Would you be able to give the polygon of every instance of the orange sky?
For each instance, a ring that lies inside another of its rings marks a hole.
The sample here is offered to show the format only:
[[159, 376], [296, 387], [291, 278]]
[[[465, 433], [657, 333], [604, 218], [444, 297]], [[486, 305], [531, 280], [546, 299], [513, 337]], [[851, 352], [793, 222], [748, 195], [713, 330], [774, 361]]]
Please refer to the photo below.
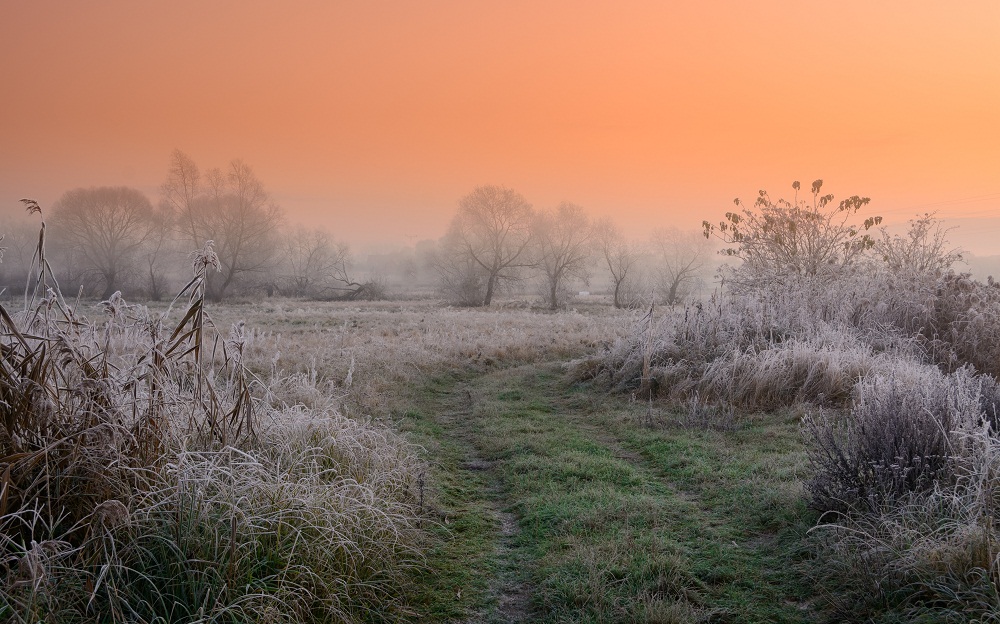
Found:
[[719, 219], [737, 195], [750, 200], [760, 187], [782, 196], [793, 181], [823, 178], [830, 193], [871, 195], [873, 211], [897, 221], [931, 209], [967, 225], [952, 237], [977, 254], [1000, 253], [1000, 2], [804, 2], [587, 2], [583, 1], [227, 2], [57, 2], [0, 0], [0, 203], [18, 211], [16, 200], [27, 195], [47, 204], [74, 186], [127, 184], [156, 198], [173, 148], [184, 150], [202, 167], [222, 166], [237, 156], [250, 163], [292, 221], [322, 223], [356, 245], [378, 240], [399, 244], [441, 236], [461, 196], [480, 183], [514, 186], [539, 208], [570, 199], [596, 215], [611, 214], [634, 235], [666, 223], [695, 228], [703, 218]]

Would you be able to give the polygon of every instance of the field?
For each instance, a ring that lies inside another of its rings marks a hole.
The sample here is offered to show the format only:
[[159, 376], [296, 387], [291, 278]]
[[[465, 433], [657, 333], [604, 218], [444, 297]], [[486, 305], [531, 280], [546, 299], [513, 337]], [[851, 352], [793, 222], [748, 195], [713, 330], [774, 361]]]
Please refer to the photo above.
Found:
[[270, 376], [281, 401], [312, 404], [332, 395], [342, 413], [392, 427], [418, 447], [427, 472], [418, 475], [418, 500], [428, 543], [409, 576], [407, 607], [419, 621], [505, 622], [510, 621], [813, 622], [813, 589], [808, 577], [805, 534], [817, 518], [806, 506], [802, 487], [808, 469], [797, 411], [768, 416], [742, 414], [725, 423], [686, 408], [677, 410], [607, 391], [605, 386], [575, 380], [568, 364], [631, 334], [642, 321], [640, 313], [618, 311], [594, 301], [557, 314], [518, 306], [493, 310], [452, 309], [425, 302], [350, 304], [277, 301], [220, 307], [212, 314], [220, 325], [242, 318], [255, 330], [247, 358], [260, 376]]
[[[911, 308], [870, 305], [879, 284], [845, 282], [839, 292], [733, 296], [649, 311], [617, 310], [595, 295], [553, 312], [514, 300], [472, 310], [431, 301], [321, 302], [287, 299], [209, 304], [195, 285], [187, 302], [136, 307], [116, 298], [98, 305], [46, 298], [4, 320], [6, 421], [3, 530], [5, 587], [0, 612], [9, 621], [206, 622], [674, 622], [991, 621], [997, 613], [993, 494], [1000, 447], [990, 432], [1000, 403], [996, 381], [964, 362], [989, 365], [995, 344], [983, 333], [970, 344], [967, 317], [941, 284], [969, 296], [969, 310], [992, 311], [993, 287], [946, 279], [933, 287], [948, 305], [924, 306], [923, 325], [941, 328], [930, 342], [902, 325], [922, 320]], [[30, 381], [44, 392], [17, 391]]]

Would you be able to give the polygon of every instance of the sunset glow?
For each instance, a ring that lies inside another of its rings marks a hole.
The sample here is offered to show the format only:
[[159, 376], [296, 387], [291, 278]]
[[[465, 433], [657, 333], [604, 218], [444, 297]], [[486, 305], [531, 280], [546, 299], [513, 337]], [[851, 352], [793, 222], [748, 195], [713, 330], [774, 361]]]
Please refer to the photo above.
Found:
[[7, 212], [25, 195], [49, 205], [65, 191], [80, 186], [129, 184], [157, 200], [172, 150], [181, 148], [203, 167], [222, 166], [235, 157], [249, 163], [291, 220], [325, 225], [346, 241], [403, 245], [443, 234], [461, 196], [480, 183], [514, 187], [540, 208], [570, 199], [595, 215], [612, 215], [633, 235], [666, 223], [694, 229], [705, 218], [719, 218], [736, 196], [751, 198], [760, 187], [783, 195], [793, 180], [823, 178], [830, 193], [870, 195], [873, 211], [897, 222], [934, 209], [960, 227], [954, 238], [977, 254], [1000, 253], [1000, 4], [986, 0], [960, 3], [778, 2], [320, 2], [7, 2], [0, 6], [0, 196]]

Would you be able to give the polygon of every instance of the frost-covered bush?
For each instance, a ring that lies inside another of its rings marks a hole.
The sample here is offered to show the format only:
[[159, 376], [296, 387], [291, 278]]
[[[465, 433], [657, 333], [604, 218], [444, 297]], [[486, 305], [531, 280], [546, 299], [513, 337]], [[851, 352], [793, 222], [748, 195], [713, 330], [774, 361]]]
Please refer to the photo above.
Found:
[[818, 554], [813, 573], [824, 599], [836, 618], [877, 622], [1000, 622], [1000, 531], [995, 524], [1000, 502], [1000, 441], [991, 428], [985, 425], [952, 435], [961, 452], [952, 457], [948, 480], [940, 480], [925, 490], [895, 498], [876, 509], [827, 517], [810, 533]]
[[856, 386], [853, 406], [846, 414], [834, 413], [807, 419], [806, 428], [811, 444], [811, 458], [815, 475], [808, 486], [814, 507], [821, 511], [846, 512], [856, 508], [874, 511], [905, 495], [952, 483], [961, 457], [969, 450], [962, 445], [966, 435], [989, 423], [988, 413], [995, 413], [1000, 401], [993, 378], [975, 376], [967, 367], [946, 375], [935, 367], [901, 363], [887, 376], [881, 374], [863, 380]]
[[871, 279], [858, 278], [837, 293], [812, 280], [802, 280], [800, 287], [791, 290], [769, 289], [753, 293], [718, 295], [707, 301], [691, 304], [638, 323], [631, 335], [621, 339], [589, 365], [580, 368], [581, 376], [604, 377], [619, 391], [647, 390], [659, 396], [682, 401], [696, 392], [706, 399], [733, 403], [745, 408], [772, 409], [799, 401], [823, 405], [845, 405], [857, 380], [886, 369], [894, 359], [921, 360], [923, 352], [919, 344], [892, 325], [880, 324], [872, 320], [879, 307]]

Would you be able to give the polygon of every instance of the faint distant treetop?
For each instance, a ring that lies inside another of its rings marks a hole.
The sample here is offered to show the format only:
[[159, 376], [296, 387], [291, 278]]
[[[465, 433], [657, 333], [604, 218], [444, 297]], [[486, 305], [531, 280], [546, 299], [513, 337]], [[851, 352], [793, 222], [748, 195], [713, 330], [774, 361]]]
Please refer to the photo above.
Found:
[[222, 271], [207, 275], [207, 294], [211, 300], [221, 300], [233, 286], [251, 274], [264, 274], [271, 268], [278, 250], [278, 228], [282, 220], [282, 210], [274, 203], [250, 166], [238, 159], [232, 161], [226, 170], [211, 169], [202, 174], [192, 159], [177, 149], [172, 154], [166, 181], [161, 187], [164, 203], [172, 211], [171, 220], [179, 234], [194, 249], [202, 248], [206, 240], [212, 240]]
[[726, 213], [724, 220], [715, 225], [707, 221], [703, 221], [703, 232], [706, 238], [714, 236], [728, 245], [721, 253], [741, 259], [744, 263], [733, 272], [735, 281], [749, 284], [778, 281], [788, 277], [837, 275], [877, 244], [868, 231], [882, 223], [882, 216], [869, 216], [857, 224], [858, 212], [870, 203], [870, 198], [855, 195], [834, 204], [834, 194], [821, 195], [823, 180], [815, 180], [811, 186], [812, 202], [799, 199], [800, 182], [791, 184], [796, 193], [792, 202], [781, 198], [774, 202], [765, 190], [761, 190], [752, 206], [747, 206], [738, 198], [733, 201], [740, 210]]
[[150, 201], [141, 191], [128, 186], [80, 188], [68, 191], [52, 206], [52, 222], [58, 234], [56, 241], [74, 254], [74, 263], [82, 273], [98, 278], [103, 285], [101, 299], [107, 299], [126, 284], [137, 265], [137, 255], [155, 231], [154, 209]]

